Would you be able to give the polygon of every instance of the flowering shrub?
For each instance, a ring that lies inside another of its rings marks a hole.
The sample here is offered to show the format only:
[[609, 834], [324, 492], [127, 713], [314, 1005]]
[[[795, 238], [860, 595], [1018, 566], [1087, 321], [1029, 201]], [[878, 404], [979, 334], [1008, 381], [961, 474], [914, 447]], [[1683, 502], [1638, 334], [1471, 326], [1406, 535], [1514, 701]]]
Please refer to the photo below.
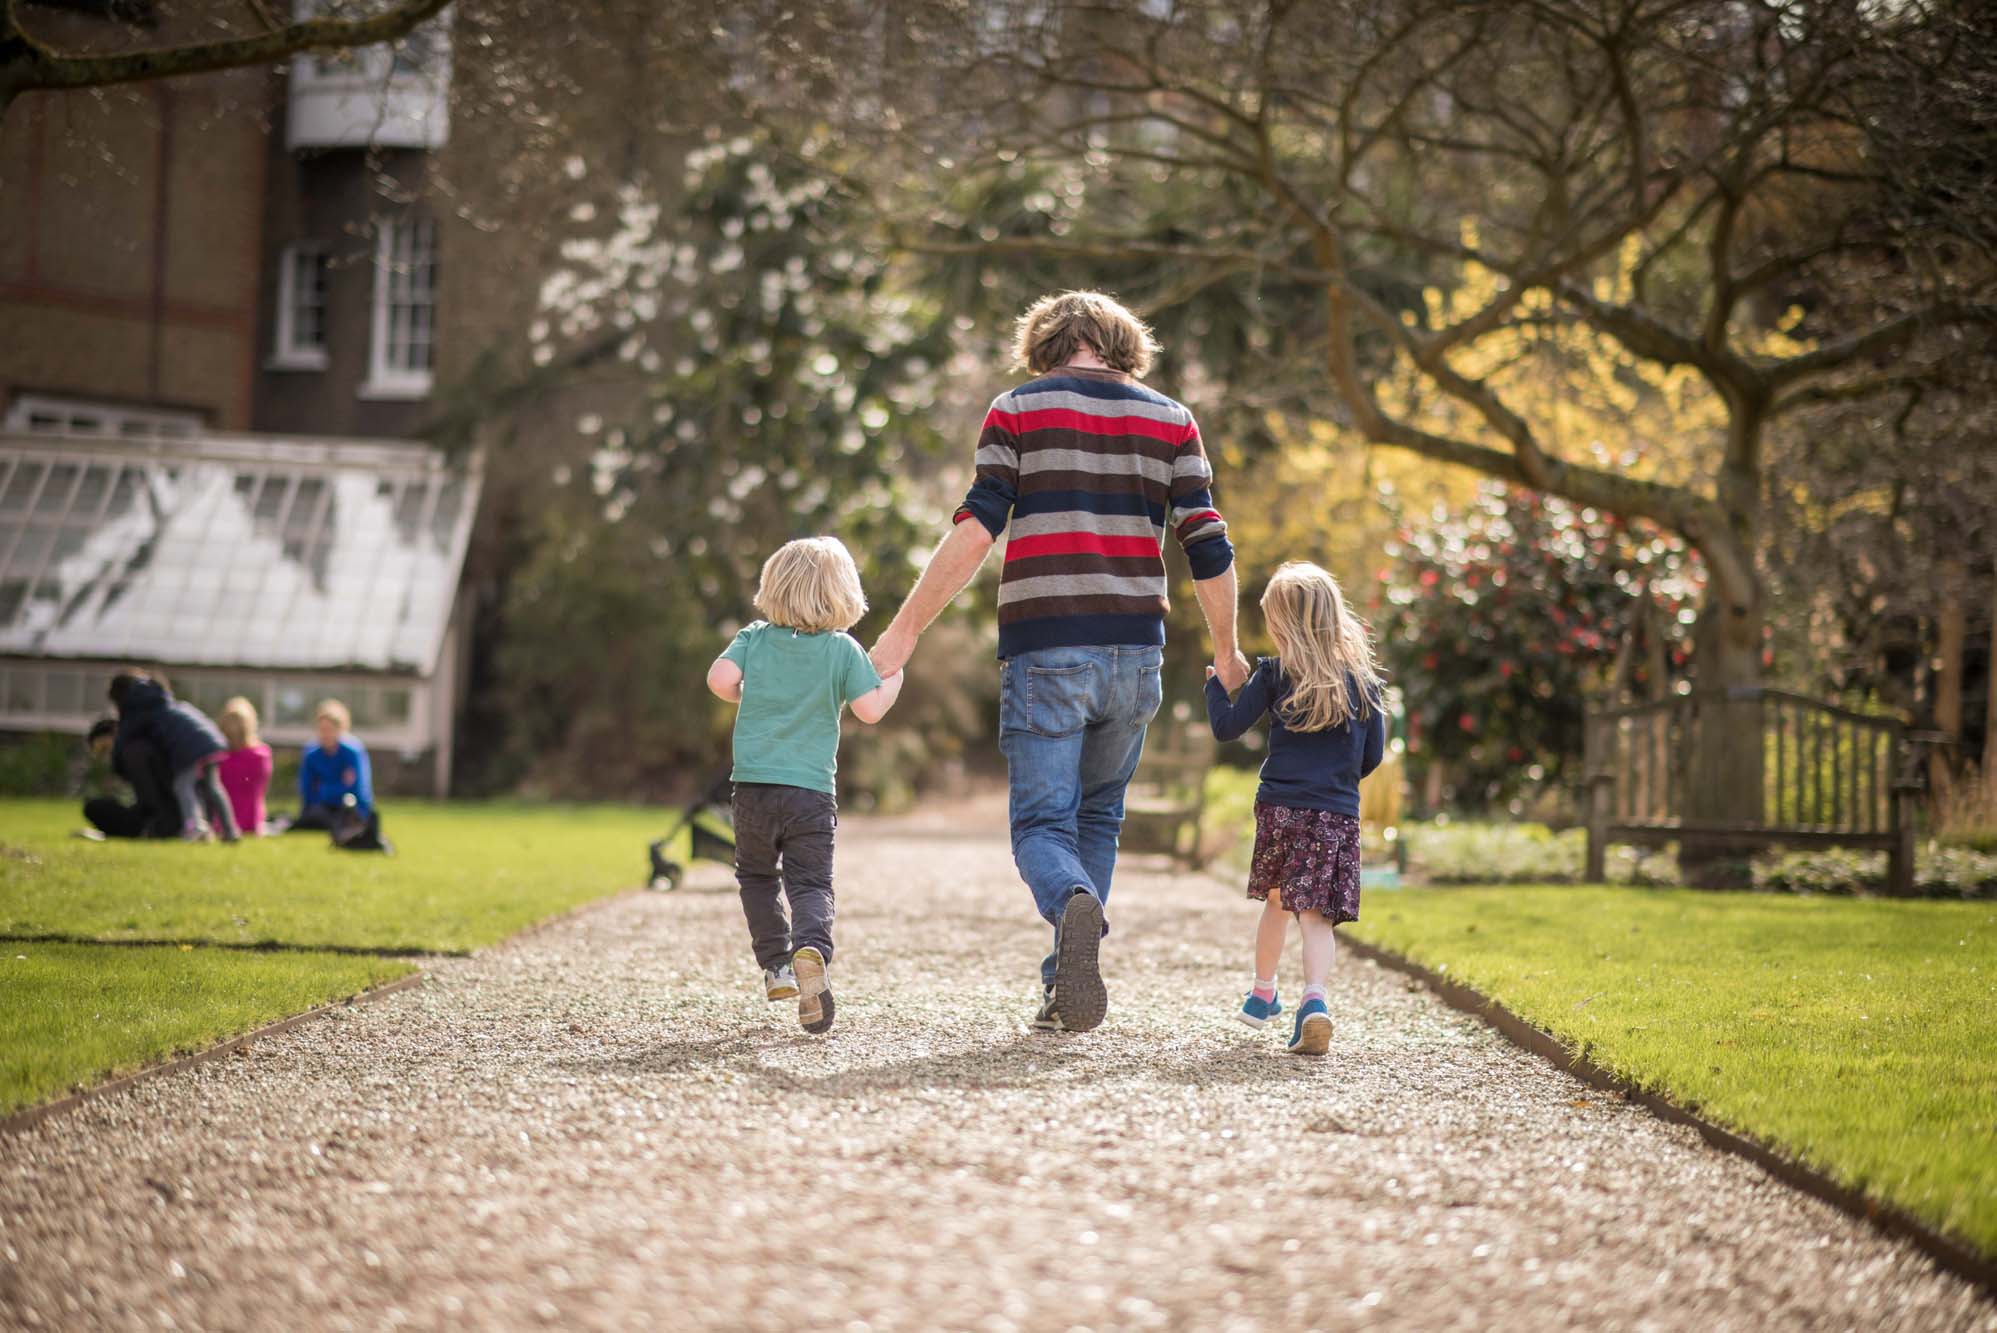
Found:
[[1407, 521], [1385, 551], [1392, 563], [1380, 572], [1385, 604], [1375, 613], [1382, 649], [1406, 706], [1410, 769], [1418, 791], [1428, 767], [1440, 763], [1447, 776], [1445, 798], [1472, 808], [1504, 803], [1531, 786], [1578, 774], [1584, 701], [1609, 687], [1619, 648], [1633, 634], [1630, 682], [1639, 692], [1671, 687], [1685, 672], [1690, 656], [1690, 627], [1703, 578], [1696, 557], [1678, 540], [1657, 530], [1554, 498], [1490, 484], [1464, 510]]

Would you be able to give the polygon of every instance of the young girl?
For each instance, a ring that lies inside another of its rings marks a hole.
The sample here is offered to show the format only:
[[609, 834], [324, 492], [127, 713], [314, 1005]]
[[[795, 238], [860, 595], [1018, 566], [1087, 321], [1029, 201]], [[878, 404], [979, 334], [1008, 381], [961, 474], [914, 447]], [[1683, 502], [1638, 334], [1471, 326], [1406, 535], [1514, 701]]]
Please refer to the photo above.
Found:
[[249, 699], [239, 696], [228, 699], [217, 716], [217, 724], [228, 742], [229, 750], [219, 765], [220, 782], [233, 810], [239, 830], [247, 836], [262, 836], [266, 819], [266, 795], [273, 768], [272, 751], [259, 739], [257, 712]]
[[1305, 988], [1288, 1049], [1297, 1054], [1323, 1054], [1333, 1033], [1324, 990], [1334, 956], [1333, 926], [1358, 919], [1360, 866], [1359, 782], [1381, 763], [1384, 741], [1380, 678], [1366, 626], [1348, 610], [1335, 579], [1316, 564], [1291, 561], [1274, 574], [1260, 602], [1280, 657], [1263, 659], [1232, 703], [1210, 667], [1205, 687], [1211, 731], [1221, 742], [1239, 737], [1266, 712], [1271, 716], [1269, 742], [1256, 801], [1256, 835], [1247, 894], [1265, 903], [1255, 942], [1255, 983], [1238, 1016], [1256, 1028], [1278, 1013], [1276, 974], [1287, 932], [1287, 913], [1296, 915], [1302, 936]]
[[732, 738], [737, 879], [756, 957], [763, 970], [768, 1000], [797, 997], [799, 1022], [813, 1034], [830, 1030], [835, 1012], [826, 972], [832, 956], [834, 830], [836, 826], [836, 756], [842, 712], [848, 705], [863, 723], [876, 723], [891, 709], [903, 682], [899, 670], [883, 681], [848, 630], [867, 610], [858, 572], [848, 550], [834, 537], [790, 541], [765, 562], [753, 604], [767, 619], [746, 626], [710, 668], [706, 680], [713, 694], [740, 705]]

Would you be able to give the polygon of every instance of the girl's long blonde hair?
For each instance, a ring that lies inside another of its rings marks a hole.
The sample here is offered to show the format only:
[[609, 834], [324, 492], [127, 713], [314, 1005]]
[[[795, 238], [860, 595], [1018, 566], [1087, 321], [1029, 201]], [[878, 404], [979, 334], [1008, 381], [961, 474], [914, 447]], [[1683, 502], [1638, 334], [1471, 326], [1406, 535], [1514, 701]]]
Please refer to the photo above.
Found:
[[242, 749], [259, 744], [258, 715], [252, 702], [247, 697], [235, 696], [226, 701], [217, 715], [216, 722], [232, 749]]
[[[1338, 727], [1350, 720], [1368, 718], [1382, 684], [1367, 625], [1349, 610], [1338, 584], [1330, 573], [1311, 562], [1293, 561], [1278, 568], [1260, 599], [1289, 690], [1279, 709], [1285, 726], [1295, 731], [1312, 732]], [[1352, 695], [1352, 682], [1358, 685], [1358, 698]]]

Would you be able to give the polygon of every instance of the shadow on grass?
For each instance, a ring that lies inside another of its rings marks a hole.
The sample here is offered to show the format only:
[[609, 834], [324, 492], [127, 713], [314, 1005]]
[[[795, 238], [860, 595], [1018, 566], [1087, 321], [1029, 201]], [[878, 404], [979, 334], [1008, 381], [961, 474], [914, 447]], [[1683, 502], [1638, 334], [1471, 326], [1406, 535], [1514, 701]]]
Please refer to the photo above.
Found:
[[106, 938], [87, 934], [0, 932], [0, 944], [46, 944], [85, 945], [130, 948], [197, 948], [259, 953], [279, 953], [288, 952], [388, 958], [470, 957], [471, 950], [396, 946], [361, 946], [332, 943], [297, 943], [273, 940], [247, 942], [218, 940], [201, 937]]

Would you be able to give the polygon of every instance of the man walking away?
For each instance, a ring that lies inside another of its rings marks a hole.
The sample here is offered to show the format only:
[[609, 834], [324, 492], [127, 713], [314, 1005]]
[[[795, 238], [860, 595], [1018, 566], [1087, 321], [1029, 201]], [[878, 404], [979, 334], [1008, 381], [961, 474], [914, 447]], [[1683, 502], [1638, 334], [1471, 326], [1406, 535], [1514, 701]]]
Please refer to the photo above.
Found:
[[1015, 862], [1056, 940], [1042, 967], [1043, 998], [1034, 1026], [1055, 1031], [1091, 1031], [1108, 1010], [1098, 957], [1129, 781], [1137, 765], [1147, 725], [1160, 706], [1167, 591], [1162, 545], [1168, 526], [1185, 551], [1214, 646], [1214, 670], [1230, 691], [1243, 685], [1250, 670], [1237, 645], [1233, 549], [1211, 495], [1211, 470], [1191, 411], [1140, 383], [1158, 349], [1149, 329], [1121, 304], [1101, 292], [1073, 291], [1042, 298], [1016, 324], [1015, 359], [1035, 377], [993, 400], [978, 441], [975, 478], [947, 536], [871, 656], [883, 676], [902, 668], [929, 622], [968, 584], [999, 535], [1008, 534], [998, 608], [1002, 746], [1009, 768], [1011, 838]]

